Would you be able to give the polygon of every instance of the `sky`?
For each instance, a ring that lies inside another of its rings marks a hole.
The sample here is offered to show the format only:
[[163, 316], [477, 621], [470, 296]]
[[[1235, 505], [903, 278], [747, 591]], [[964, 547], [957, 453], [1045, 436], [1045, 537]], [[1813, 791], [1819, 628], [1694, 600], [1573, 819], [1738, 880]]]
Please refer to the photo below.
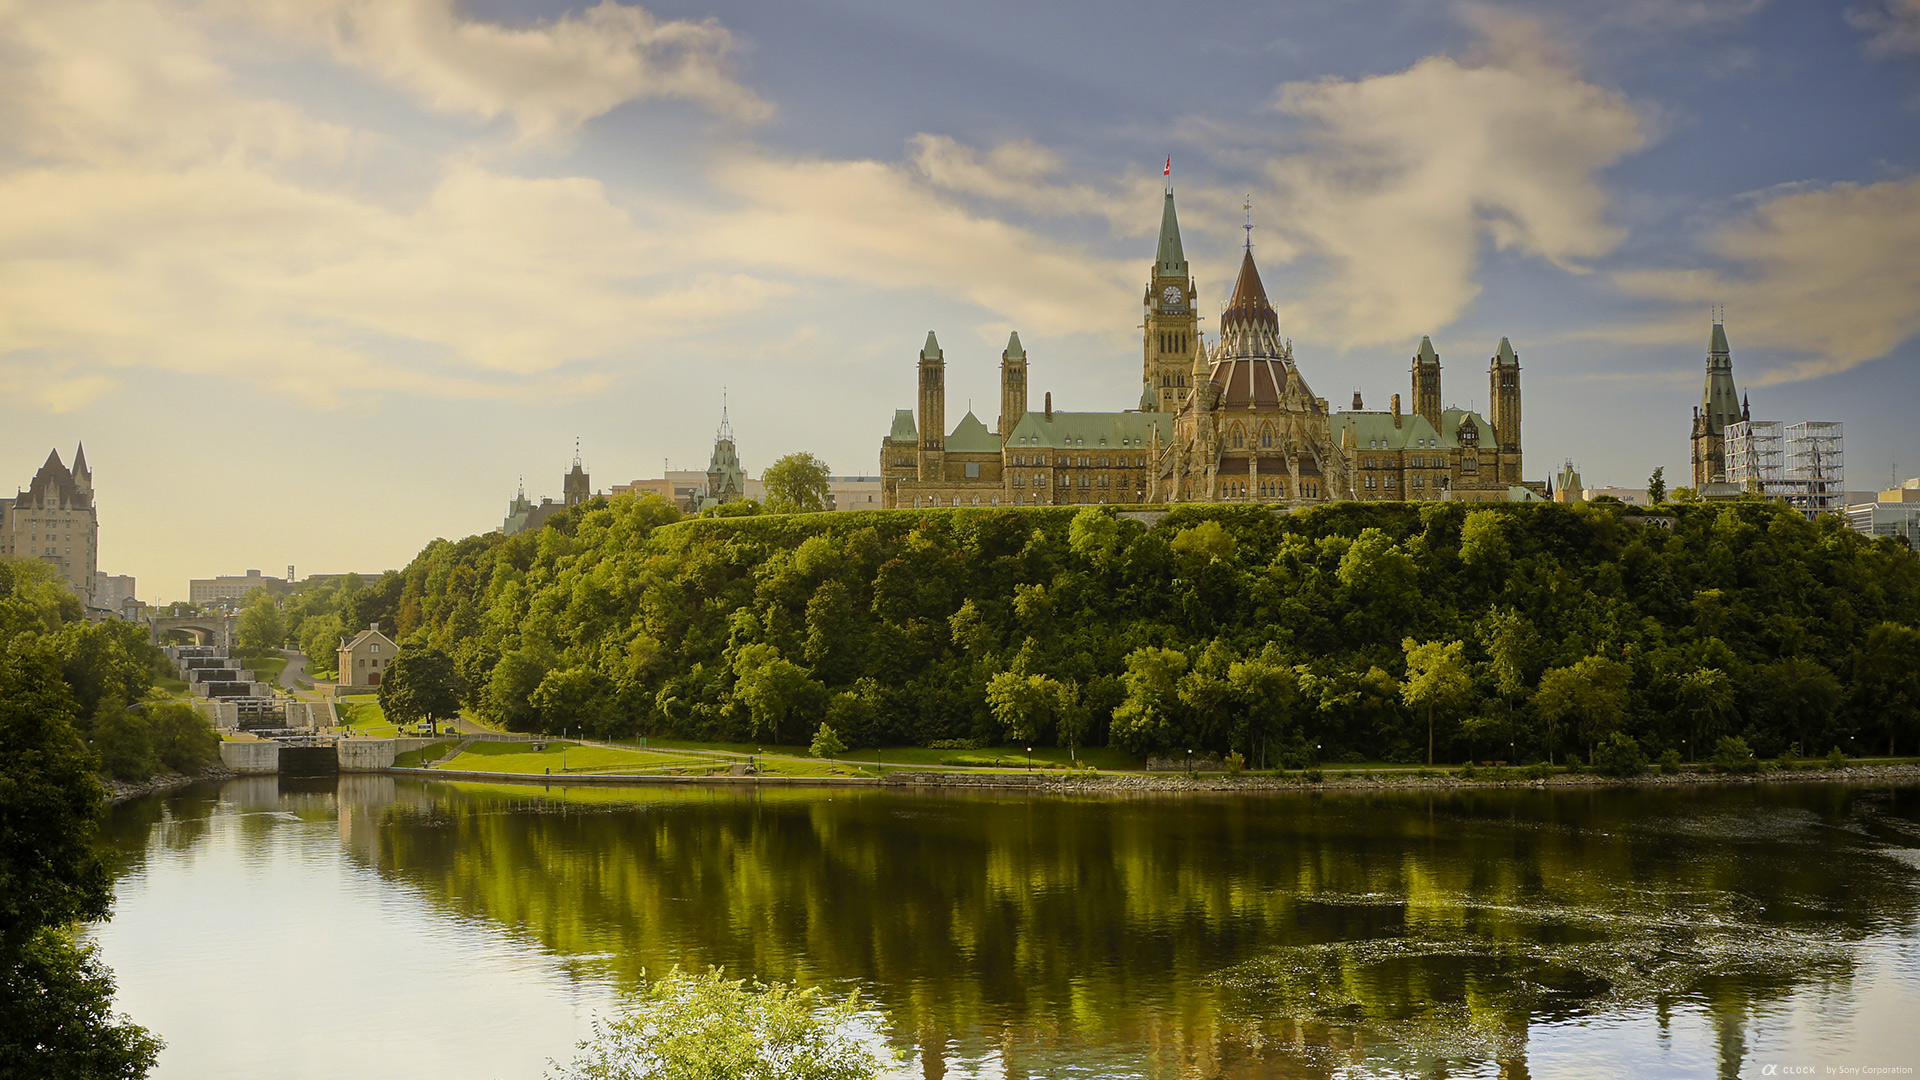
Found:
[[1738, 381], [1758, 418], [1845, 422], [1850, 489], [1920, 472], [1920, 0], [1639, 0], [1489, 3], [1424, 0], [911, 4], [857, 0], [626, 3], [550, 0], [0, 0], [0, 463], [23, 488], [49, 451], [85, 443], [100, 506], [100, 569], [137, 576], [143, 600], [183, 599], [189, 576], [379, 571], [402, 566], [427, 542], [495, 529], [517, 487], [556, 498], [577, 446], [597, 488], [705, 465], [724, 400], [748, 471], [804, 449], [841, 474], [873, 473], [893, 409], [914, 405], [916, 355], [933, 328], [948, 360], [949, 416], [997, 414], [997, 359], [1011, 329], [1028, 349], [1033, 399], [1075, 411], [1128, 409], [1140, 396], [1140, 320], [1168, 156], [1202, 312], [1219, 311], [1248, 235], [1305, 380], [1337, 406], [1407, 393], [1409, 359], [1426, 333], [1440, 350], [1447, 403], [1484, 409], [1486, 360], [1506, 335], [1521, 355], [1528, 477], [1576, 461], [1589, 485], [1643, 486], [1656, 466], [1684, 482], [1713, 304], [1723, 305]]

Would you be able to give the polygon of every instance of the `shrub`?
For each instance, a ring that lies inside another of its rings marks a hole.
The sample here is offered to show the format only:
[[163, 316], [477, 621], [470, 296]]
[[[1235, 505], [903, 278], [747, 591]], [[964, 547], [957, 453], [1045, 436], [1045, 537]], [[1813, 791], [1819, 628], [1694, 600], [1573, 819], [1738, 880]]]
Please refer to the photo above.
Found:
[[1461, 766], [1455, 773], [1456, 778], [1471, 780], [1477, 777], [1477, 771], [1473, 763], [1470, 761]]
[[1661, 772], [1668, 775], [1676, 774], [1682, 771], [1682, 763], [1678, 751], [1669, 748], [1658, 758], [1658, 764]]
[[986, 748], [988, 744], [987, 740], [976, 738], [962, 739], [934, 740], [927, 743], [927, 748], [939, 750], [977, 750]]
[[1748, 773], [1756, 771], [1758, 766], [1751, 748], [1745, 739], [1735, 736], [1721, 737], [1716, 744], [1712, 760], [1714, 767], [1719, 771], [1733, 773]]
[[1522, 779], [1532, 782], [1541, 782], [1550, 778], [1554, 773], [1554, 767], [1547, 762], [1540, 762], [1524, 767], [1519, 771]]
[[1224, 763], [1227, 774], [1233, 776], [1238, 776], [1243, 772], [1245, 765], [1245, 757], [1236, 750], [1225, 756]]
[[1302, 771], [1302, 778], [1309, 783], [1319, 783], [1323, 781], [1324, 777], [1322, 770], [1317, 767], [1312, 767]]
[[841, 757], [845, 752], [846, 747], [831, 727], [823, 721], [819, 726], [810, 746], [810, 752], [814, 757], [824, 759]]
[[136, 782], [150, 778], [156, 769], [150, 726], [147, 720], [136, 712], [125, 709], [116, 702], [106, 701], [95, 715], [92, 732], [92, 744], [99, 757], [102, 771], [116, 780], [127, 782]]
[[1609, 776], [1622, 777], [1637, 776], [1645, 772], [1648, 766], [1647, 756], [1637, 740], [1622, 732], [1613, 732], [1595, 748], [1595, 770]]
[[172, 770], [185, 774], [196, 773], [219, 759], [220, 738], [209, 723], [191, 706], [183, 703], [164, 703], [148, 706], [147, 711], [152, 751], [159, 762]]
[[1845, 768], [1849, 762], [1846, 754], [1836, 745], [1831, 750], [1825, 762], [1827, 768], [1836, 770]]

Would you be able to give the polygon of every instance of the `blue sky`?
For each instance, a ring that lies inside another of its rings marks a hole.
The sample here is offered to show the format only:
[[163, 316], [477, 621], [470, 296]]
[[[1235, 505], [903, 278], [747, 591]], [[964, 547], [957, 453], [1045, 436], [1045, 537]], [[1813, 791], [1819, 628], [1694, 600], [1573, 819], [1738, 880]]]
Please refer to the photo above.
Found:
[[705, 463], [725, 386], [747, 468], [808, 449], [842, 473], [871, 472], [893, 408], [912, 405], [914, 358], [929, 327], [947, 347], [952, 416], [972, 402], [991, 424], [998, 352], [1010, 328], [1027, 344], [1035, 389], [1065, 408], [1125, 408], [1138, 399], [1140, 294], [1151, 257], [1164, 157], [1172, 154], [1187, 248], [1208, 312], [1224, 302], [1251, 196], [1257, 255], [1308, 384], [1336, 403], [1401, 393], [1420, 334], [1434, 336], [1450, 402], [1483, 407], [1485, 361], [1504, 334], [1522, 354], [1529, 476], [1575, 459], [1590, 483], [1641, 484], [1656, 465], [1683, 478], [1712, 302], [1724, 304], [1739, 382], [1762, 417], [1846, 422], [1850, 488], [1920, 473], [1912, 413], [1920, 381], [1920, 1], [1730, 0], [1507, 4], [1383, 0], [1245, 4], [562, 3], [520, 0], [0, 0], [0, 428], [20, 485], [52, 446], [86, 441], [102, 503], [101, 568], [139, 576], [144, 599], [180, 597], [187, 577], [244, 570], [373, 571], [401, 565], [428, 540], [493, 528], [522, 474], [532, 495], [556, 494], [577, 436], [598, 487]]

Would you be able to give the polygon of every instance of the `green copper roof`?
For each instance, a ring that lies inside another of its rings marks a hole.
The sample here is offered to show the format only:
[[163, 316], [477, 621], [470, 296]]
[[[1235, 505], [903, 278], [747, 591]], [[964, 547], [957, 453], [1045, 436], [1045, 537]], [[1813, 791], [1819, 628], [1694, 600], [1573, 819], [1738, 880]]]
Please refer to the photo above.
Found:
[[1007, 442], [1007, 449], [1017, 451], [1028, 448], [1104, 450], [1147, 447], [1154, 428], [1159, 428], [1161, 443], [1168, 443], [1173, 432], [1173, 414], [1155, 412], [1085, 413], [1054, 412], [1050, 420], [1044, 412], [1029, 411], [1018, 422]]
[[941, 359], [943, 355], [936, 338], [934, 331], [930, 330], [920, 357], [925, 360], [932, 360]]
[[945, 451], [950, 454], [988, 453], [998, 455], [1001, 450], [1001, 440], [988, 429], [970, 410], [959, 422], [945, 441]]
[[1139, 412], [1154, 412], [1158, 403], [1153, 387], [1149, 384], [1143, 384], [1143, 390], [1139, 405]]
[[1354, 432], [1358, 449], [1362, 451], [1373, 449], [1399, 450], [1411, 447], [1443, 446], [1440, 435], [1422, 414], [1402, 414], [1400, 425], [1396, 426], [1391, 413], [1377, 412], [1335, 413], [1331, 420], [1332, 433], [1337, 444], [1343, 442], [1345, 432], [1350, 429]]
[[1011, 360], [1020, 360], [1025, 359], [1025, 353], [1016, 331], [1010, 333], [1009, 341], [1004, 354], [1004, 359]]
[[889, 437], [894, 443], [917, 443], [917, 431], [914, 413], [911, 409], [896, 409]]
[[1479, 446], [1486, 449], [1498, 449], [1498, 443], [1493, 425], [1483, 416], [1475, 412], [1450, 407], [1442, 412], [1440, 431], [1444, 446], [1458, 445], [1458, 432], [1463, 423], [1470, 417], [1477, 432], [1477, 441]]
[[1170, 190], [1165, 195], [1162, 224], [1160, 230], [1157, 253], [1158, 273], [1168, 276], [1187, 276], [1187, 265], [1183, 252], [1173, 194]]
[[1518, 366], [1517, 356], [1511, 346], [1509, 339], [1503, 336], [1500, 340], [1497, 349], [1495, 359], [1500, 366]]
[[1429, 336], [1423, 335], [1417, 354], [1417, 358], [1422, 365], [1439, 364], [1439, 358], [1432, 344]]
[[1716, 322], [1712, 324], [1710, 343], [1710, 354], [1717, 355], [1730, 355], [1730, 347], [1725, 333], [1723, 324]]

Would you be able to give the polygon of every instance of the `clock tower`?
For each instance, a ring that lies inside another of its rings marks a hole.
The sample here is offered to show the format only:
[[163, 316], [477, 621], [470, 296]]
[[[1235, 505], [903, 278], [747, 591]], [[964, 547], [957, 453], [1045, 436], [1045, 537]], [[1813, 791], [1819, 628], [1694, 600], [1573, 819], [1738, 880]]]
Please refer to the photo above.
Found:
[[1165, 195], [1157, 252], [1144, 298], [1143, 371], [1143, 408], [1150, 399], [1157, 411], [1174, 413], [1191, 392], [1191, 374], [1200, 345], [1195, 304], [1197, 294], [1183, 252], [1171, 185]]

